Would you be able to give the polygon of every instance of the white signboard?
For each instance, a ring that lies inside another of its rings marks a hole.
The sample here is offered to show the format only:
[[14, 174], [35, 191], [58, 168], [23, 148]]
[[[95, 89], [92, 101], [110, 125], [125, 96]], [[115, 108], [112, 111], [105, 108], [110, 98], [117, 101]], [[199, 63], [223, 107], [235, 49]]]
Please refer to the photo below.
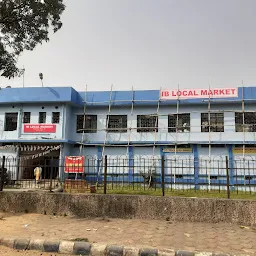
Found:
[[161, 90], [160, 95], [160, 99], [162, 100], [187, 99], [208, 98], [229, 98], [238, 97], [238, 88], [217, 88], [213, 89], [179, 89], [181, 90], [173, 89], [167, 89]]

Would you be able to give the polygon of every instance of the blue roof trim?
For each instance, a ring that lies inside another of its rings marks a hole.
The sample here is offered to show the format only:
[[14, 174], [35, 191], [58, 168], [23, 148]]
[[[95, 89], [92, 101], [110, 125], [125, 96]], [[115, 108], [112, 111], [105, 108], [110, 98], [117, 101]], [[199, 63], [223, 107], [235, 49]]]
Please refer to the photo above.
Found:
[[12, 139], [8, 140], [9, 139], [5, 140], [0, 140], [0, 143], [61, 143], [76, 144], [77, 142], [70, 140], [50, 140], [48, 139], [42, 140], [43, 139], [39, 140], [40, 139], [32, 140], [22, 139], [10, 140]]
[[[5, 88], [0, 90], [0, 104], [31, 103], [65, 103], [79, 106], [83, 106], [86, 97], [87, 106], [108, 106], [111, 100], [112, 106], [131, 106], [133, 102], [136, 106], [145, 105], [157, 105], [158, 103], [160, 90], [129, 91], [112, 91], [112, 95], [110, 91], [104, 91], [78, 92], [71, 87], [28, 87], [26, 88]], [[256, 103], [256, 87], [244, 87], [244, 98], [245, 102]], [[242, 88], [238, 87], [238, 98], [233, 98], [211, 99], [212, 104], [220, 104], [224, 102], [232, 104], [242, 100]], [[196, 99], [180, 100], [180, 104], [207, 104], [208, 98], [203, 99]], [[177, 100], [165, 100], [160, 102], [161, 105], [176, 105]]]
[[0, 90], [0, 104], [15, 103], [36, 103], [40, 102], [44, 103], [51, 102], [68, 102], [72, 103], [72, 96], [74, 99], [74, 94], [78, 94], [77, 93], [73, 88], [69, 87], [29, 87], [25, 88], [5, 88]]
[[[171, 146], [175, 145], [175, 141], [155, 141], [157, 142], [151, 141], [131, 141], [130, 140], [129, 145], [139, 145], [141, 146], [142, 144], [146, 146], [149, 145], [151, 145], [155, 143], [155, 145], [162, 145]], [[240, 141], [211, 141], [211, 144], [217, 145], [230, 144], [228, 145], [241, 144], [241, 145], [246, 144], [255, 145], [256, 143], [253, 139], [252, 141], [244, 141], [246, 142]], [[189, 142], [185, 141], [183, 142], [178, 142], [178, 145], [190, 145], [194, 144], [199, 145], [209, 145], [209, 142], [203, 141], [193, 141]], [[104, 141], [96, 141], [94, 142], [84, 142], [83, 145], [87, 146], [85, 145], [91, 146], [93, 145], [98, 146], [102, 146], [104, 143]], [[124, 145], [124, 146], [128, 145], [128, 142], [122, 141], [117, 142], [109, 141], [108, 141], [104, 144], [107, 145]], [[80, 144], [80, 142], [75, 142], [78, 144]]]
[[[150, 105], [157, 106], [159, 101], [160, 91], [158, 90], [147, 90], [143, 91], [134, 91], [132, 94], [132, 91], [112, 91], [112, 101], [111, 106], [131, 106], [133, 101], [136, 106], [145, 105]], [[87, 106], [105, 106], [109, 105], [111, 96], [111, 91], [106, 91], [104, 92], [90, 92], [86, 93], [86, 98]], [[241, 102], [243, 93], [242, 92], [242, 87], [238, 87], [238, 97], [230, 98], [212, 98], [211, 101], [212, 104], [223, 104], [223, 102], [234, 104], [234, 102]], [[244, 87], [244, 98], [245, 102], [256, 103], [256, 87]], [[180, 104], [208, 104], [208, 97], [205, 98], [180, 100]], [[177, 100], [162, 100], [159, 105], [177, 105]], [[84, 102], [85, 96], [85, 92], [79, 92], [82, 102]]]

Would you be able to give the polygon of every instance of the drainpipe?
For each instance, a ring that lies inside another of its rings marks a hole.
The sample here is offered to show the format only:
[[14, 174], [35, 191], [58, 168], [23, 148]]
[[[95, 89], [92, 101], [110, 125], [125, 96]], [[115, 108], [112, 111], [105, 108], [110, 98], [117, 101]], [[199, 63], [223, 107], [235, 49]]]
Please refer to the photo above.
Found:
[[21, 107], [19, 110], [18, 121], [18, 138], [19, 140], [21, 136], [22, 126], [22, 116], [23, 112]]
[[66, 128], [65, 130], [66, 124], [66, 107], [63, 103], [62, 110], [62, 139], [66, 139]]
[[17, 164], [16, 169], [16, 180], [20, 179], [19, 178], [20, 166], [20, 144], [18, 144], [16, 155], [16, 160]]

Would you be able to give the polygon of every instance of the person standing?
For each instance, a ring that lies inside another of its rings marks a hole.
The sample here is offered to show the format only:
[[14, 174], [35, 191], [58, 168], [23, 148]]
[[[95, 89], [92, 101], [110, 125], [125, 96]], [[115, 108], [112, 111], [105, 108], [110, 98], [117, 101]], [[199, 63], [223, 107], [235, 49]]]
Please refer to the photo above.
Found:
[[40, 165], [34, 169], [34, 174], [36, 183], [39, 184], [41, 178], [42, 170], [41, 166]]

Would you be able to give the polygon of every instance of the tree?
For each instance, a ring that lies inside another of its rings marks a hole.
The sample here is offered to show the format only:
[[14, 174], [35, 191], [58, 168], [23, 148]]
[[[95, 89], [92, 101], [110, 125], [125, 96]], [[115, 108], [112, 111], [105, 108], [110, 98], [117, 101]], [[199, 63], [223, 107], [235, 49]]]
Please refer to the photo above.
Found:
[[55, 34], [62, 26], [62, 23], [60, 19], [61, 14], [65, 9], [65, 5], [63, 4], [63, 0], [0, 0], [0, 75], [9, 78], [19, 75], [21, 71], [17, 68], [17, 61], [20, 54], [25, 50], [32, 50], [39, 44], [41, 44], [45, 41], [49, 41], [49, 35], [51, 28]]

